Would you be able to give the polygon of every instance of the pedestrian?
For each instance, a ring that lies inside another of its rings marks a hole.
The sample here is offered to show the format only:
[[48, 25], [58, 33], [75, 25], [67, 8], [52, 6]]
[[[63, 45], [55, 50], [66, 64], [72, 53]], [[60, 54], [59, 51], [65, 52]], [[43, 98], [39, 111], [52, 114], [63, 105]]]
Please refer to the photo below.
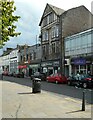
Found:
[[77, 71], [76, 78], [76, 80], [79, 80], [80, 75], [79, 71]]
[[75, 87], [78, 88], [79, 86], [80, 75], [79, 71], [77, 71], [76, 78], [77, 81]]

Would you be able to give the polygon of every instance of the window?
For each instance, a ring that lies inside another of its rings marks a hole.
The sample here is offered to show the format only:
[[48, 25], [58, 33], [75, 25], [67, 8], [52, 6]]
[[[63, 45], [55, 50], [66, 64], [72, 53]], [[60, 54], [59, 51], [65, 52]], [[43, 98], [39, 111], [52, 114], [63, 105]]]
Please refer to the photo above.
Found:
[[54, 22], [57, 18], [57, 16], [54, 12], [53, 17]]
[[92, 37], [90, 33], [88, 36], [88, 41], [87, 42], [89, 46], [91, 43], [91, 37]]
[[82, 46], [88, 47], [87, 46], [87, 42], [88, 38], [85, 34], [84, 36], [83, 34], [81, 42]]
[[43, 46], [42, 49], [44, 55], [46, 52], [46, 46]]
[[36, 58], [36, 52], [34, 52], [34, 61]]
[[49, 16], [49, 23], [53, 22], [52, 21], [52, 12]]
[[51, 23], [49, 22], [49, 18], [50, 16], [48, 14], [47, 19], [47, 24]]
[[52, 29], [52, 36], [50, 37], [54, 38], [59, 36], [59, 27], [57, 26], [53, 26]]
[[44, 31], [43, 34], [43, 41], [49, 40], [48, 39], [49, 35], [48, 37], [48, 31]]
[[66, 50], [70, 50], [70, 41], [68, 39], [65, 44], [66, 44], [65, 48], [66, 46]]
[[58, 37], [59, 35], [59, 29], [57, 25], [56, 27], [55, 36]]
[[54, 43], [52, 43], [52, 53], [56, 53], [56, 44]]
[[43, 26], [46, 26], [47, 24], [47, 18], [46, 16], [43, 20]]

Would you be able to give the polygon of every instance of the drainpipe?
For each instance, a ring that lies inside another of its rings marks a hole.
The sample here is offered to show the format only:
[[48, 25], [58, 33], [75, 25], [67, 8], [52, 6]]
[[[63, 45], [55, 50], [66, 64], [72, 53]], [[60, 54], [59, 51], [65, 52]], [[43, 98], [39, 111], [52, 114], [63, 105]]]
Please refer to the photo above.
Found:
[[64, 21], [62, 14], [60, 17], [60, 28], [59, 32], [60, 38], [60, 71], [61, 75], [64, 74], [65, 76], [65, 44], [63, 34], [63, 19]]

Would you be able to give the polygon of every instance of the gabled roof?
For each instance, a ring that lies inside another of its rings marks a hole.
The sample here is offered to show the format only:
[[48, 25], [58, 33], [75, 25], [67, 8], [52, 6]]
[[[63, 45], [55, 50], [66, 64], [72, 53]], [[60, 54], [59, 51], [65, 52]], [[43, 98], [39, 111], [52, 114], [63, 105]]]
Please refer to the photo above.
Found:
[[47, 3], [42, 16], [39, 24], [40, 27], [44, 16], [44, 13], [48, 5], [52, 10], [53, 10], [55, 14], [59, 16], [60, 15], [66, 10], [64, 10], [62, 9], [52, 5]]
[[48, 4], [53, 10], [56, 14], [56, 15], [60, 15], [65, 11], [62, 9], [57, 7], [50, 4]]

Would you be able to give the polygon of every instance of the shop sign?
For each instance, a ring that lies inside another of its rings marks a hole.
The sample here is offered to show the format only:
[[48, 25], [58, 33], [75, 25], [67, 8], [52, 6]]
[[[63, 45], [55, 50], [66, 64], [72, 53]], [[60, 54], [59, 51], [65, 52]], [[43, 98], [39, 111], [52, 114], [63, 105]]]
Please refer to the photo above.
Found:
[[53, 66], [59, 66], [59, 61], [57, 61], [53, 63]]
[[53, 69], [53, 67], [48, 67], [48, 69]]
[[42, 67], [48, 66], [52, 66], [52, 63], [42, 63]]
[[78, 59], [75, 59], [74, 62], [75, 65], [85, 65], [86, 64], [86, 60], [82, 58]]
[[39, 67], [39, 65], [29, 65], [29, 68], [35, 68]]

